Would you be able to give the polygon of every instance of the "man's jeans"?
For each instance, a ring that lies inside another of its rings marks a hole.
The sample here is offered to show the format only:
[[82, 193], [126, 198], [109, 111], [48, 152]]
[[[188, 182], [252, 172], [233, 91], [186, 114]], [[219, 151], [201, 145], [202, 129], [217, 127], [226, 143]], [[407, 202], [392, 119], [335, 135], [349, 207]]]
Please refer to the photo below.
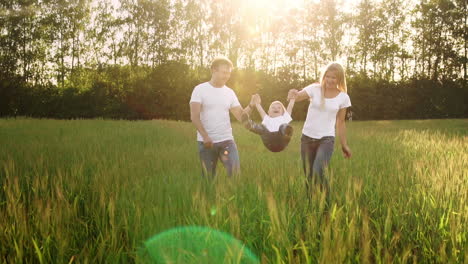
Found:
[[307, 177], [306, 185], [309, 192], [312, 192], [315, 185], [319, 185], [322, 191], [326, 191], [327, 203], [329, 198], [329, 184], [328, 180], [325, 176], [324, 170], [328, 165], [330, 161], [334, 148], [334, 142], [335, 138], [331, 136], [324, 137], [320, 139], [311, 138], [305, 135], [302, 135], [301, 140], [301, 155], [303, 166], [303, 170]]
[[227, 171], [228, 176], [237, 175], [240, 173], [240, 164], [239, 157], [236, 144], [233, 140], [225, 140], [227, 141], [218, 142], [213, 144], [212, 148], [206, 148], [203, 144], [203, 142], [198, 141], [198, 146], [199, 152], [202, 168], [202, 175], [211, 179], [215, 178], [218, 159], [222, 162]]

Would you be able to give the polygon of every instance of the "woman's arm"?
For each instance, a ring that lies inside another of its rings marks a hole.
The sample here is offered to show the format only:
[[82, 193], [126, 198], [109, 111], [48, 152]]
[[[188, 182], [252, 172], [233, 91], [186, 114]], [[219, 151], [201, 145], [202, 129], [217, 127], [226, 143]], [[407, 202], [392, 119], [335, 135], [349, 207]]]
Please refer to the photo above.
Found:
[[350, 149], [348, 145], [347, 146], [346, 131], [345, 119], [346, 113], [346, 108], [343, 108], [339, 110], [337, 114], [336, 121], [337, 133], [340, 139], [340, 143], [342, 148], [342, 152], [343, 152], [345, 158], [351, 158], [352, 154]]
[[299, 102], [305, 100], [305, 99], [309, 99], [311, 98], [307, 92], [303, 89], [304, 90], [299, 91], [295, 89], [291, 89], [288, 93], [288, 99], [290, 99], [295, 98], [295, 102]]

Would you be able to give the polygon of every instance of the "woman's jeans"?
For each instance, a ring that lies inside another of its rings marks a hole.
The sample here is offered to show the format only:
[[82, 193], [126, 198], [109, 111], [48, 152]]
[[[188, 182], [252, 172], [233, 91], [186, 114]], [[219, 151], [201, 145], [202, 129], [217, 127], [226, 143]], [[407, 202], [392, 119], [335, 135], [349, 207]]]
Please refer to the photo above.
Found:
[[318, 139], [311, 138], [305, 135], [302, 135], [301, 140], [301, 156], [303, 165], [303, 169], [307, 179], [306, 183], [307, 189], [309, 193], [313, 193], [314, 186], [318, 185], [322, 191], [326, 192], [327, 204], [329, 201], [329, 184], [328, 180], [325, 176], [324, 170], [326, 169], [330, 161], [334, 148], [334, 144], [335, 138], [332, 136], [328, 136]]
[[238, 152], [236, 144], [233, 140], [227, 140], [220, 142], [214, 143], [211, 148], [206, 148], [202, 142], [198, 141], [198, 145], [199, 153], [200, 158], [202, 167], [202, 175], [211, 179], [215, 178], [218, 159], [222, 162], [227, 171], [228, 176], [237, 175], [240, 171], [240, 164]]

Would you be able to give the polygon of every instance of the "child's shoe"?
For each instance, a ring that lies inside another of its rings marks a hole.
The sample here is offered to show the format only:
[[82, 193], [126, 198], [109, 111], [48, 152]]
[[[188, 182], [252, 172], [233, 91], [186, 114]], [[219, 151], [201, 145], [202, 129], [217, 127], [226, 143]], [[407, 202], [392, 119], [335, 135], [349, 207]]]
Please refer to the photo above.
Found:
[[285, 128], [285, 136], [289, 138], [292, 137], [293, 131], [293, 127], [289, 125]]

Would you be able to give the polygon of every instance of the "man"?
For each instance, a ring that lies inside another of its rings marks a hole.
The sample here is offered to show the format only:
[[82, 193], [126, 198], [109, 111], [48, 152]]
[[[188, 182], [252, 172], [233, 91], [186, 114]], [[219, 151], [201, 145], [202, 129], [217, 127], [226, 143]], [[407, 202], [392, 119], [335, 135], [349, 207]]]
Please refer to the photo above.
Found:
[[212, 76], [210, 81], [197, 85], [193, 90], [190, 102], [191, 119], [197, 130], [197, 137], [199, 154], [202, 166], [202, 174], [212, 179], [216, 173], [216, 169], [218, 158], [222, 162], [227, 171], [228, 176], [239, 174], [240, 170], [240, 165], [238, 151], [232, 133], [229, 112], [240, 122], [243, 110], [234, 91], [225, 85], [229, 79], [233, 66], [231, 61], [224, 57], [216, 57], [211, 64], [211, 70]]

